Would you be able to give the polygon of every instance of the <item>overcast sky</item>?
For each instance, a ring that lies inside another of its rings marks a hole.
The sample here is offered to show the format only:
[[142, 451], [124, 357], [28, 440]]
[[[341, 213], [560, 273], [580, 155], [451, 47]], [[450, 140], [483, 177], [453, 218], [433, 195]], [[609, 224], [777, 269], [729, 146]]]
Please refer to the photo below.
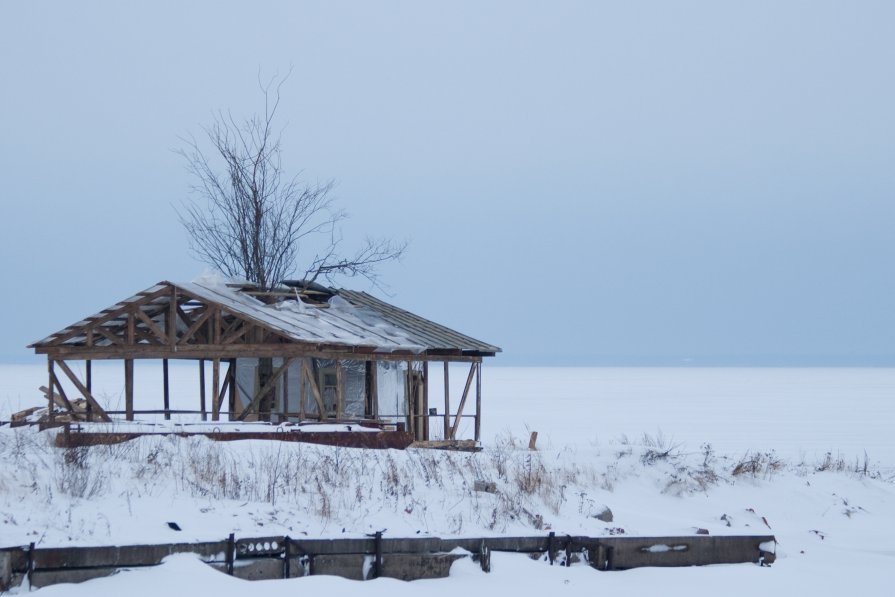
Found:
[[192, 255], [174, 209], [186, 197], [191, 180], [175, 150], [221, 109], [246, 117], [261, 107], [256, 78], [294, 71], [283, 88], [282, 120], [288, 167], [310, 181], [334, 180], [337, 200], [353, 216], [344, 229], [346, 244], [369, 233], [411, 241], [405, 260], [382, 269], [394, 303], [504, 348], [496, 364], [895, 364], [895, 3], [887, 1], [526, 2], [11, 2], [0, 2], [0, 266], [2, 274], [0, 360], [29, 360], [27, 344], [161, 280], [190, 280], [205, 268]]

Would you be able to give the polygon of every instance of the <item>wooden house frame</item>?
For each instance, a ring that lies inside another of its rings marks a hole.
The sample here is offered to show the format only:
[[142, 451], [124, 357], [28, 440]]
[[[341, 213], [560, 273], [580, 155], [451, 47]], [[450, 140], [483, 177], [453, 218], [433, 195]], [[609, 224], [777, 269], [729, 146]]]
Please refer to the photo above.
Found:
[[[443, 439], [456, 439], [462, 418], [474, 417], [474, 440], [480, 440], [482, 407], [481, 370], [483, 357], [494, 356], [500, 349], [393, 306], [365, 293], [288, 282], [276, 290], [263, 292], [250, 284], [211, 282], [172, 283], [164, 281], [30, 345], [36, 353], [47, 355], [49, 424], [56, 418], [54, 404], [74, 414], [73, 398], [66, 393], [60, 375], [67, 379], [86, 403], [86, 419], [109, 422], [114, 414], [133, 422], [138, 415], [184, 413], [171, 410], [168, 365], [172, 358], [199, 362], [198, 413], [202, 420], [332, 421], [379, 420], [383, 413], [379, 409], [377, 371], [396, 371], [403, 375], [405, 407], [399, 424], [421, 441], [430, 439], [430, 424], [443, 426]], [[125, 411], [109, 412], [93, 395], [91, 362], [102, 360], [123, 360]], [[134, 361], [141, 359], [162, 360], [162, 409], [138, 410], [134, 403]], [[444, 403], [442, 413], [429, 409], [429, 378], [439, 363], [443, 369]], [[452, 412], [449, 364], [470, 364], [461, 396]], [[352, 367], [356, 378], [352, 388], [363, 388], [364, 413], [346, 411], [346, 371]], [[237, 363], [255, 365], [256, 383], [249, 396], [237, 397]], [[83, 361], [83, 379], [76, 374], [69, 361]], [[322, 388], [321, 362], [330, 368]], [[467, 414], [467, 404], [474, 395], [474, 414]], [[204, 372], [209, 361], [212, 372], [210, 381]]]

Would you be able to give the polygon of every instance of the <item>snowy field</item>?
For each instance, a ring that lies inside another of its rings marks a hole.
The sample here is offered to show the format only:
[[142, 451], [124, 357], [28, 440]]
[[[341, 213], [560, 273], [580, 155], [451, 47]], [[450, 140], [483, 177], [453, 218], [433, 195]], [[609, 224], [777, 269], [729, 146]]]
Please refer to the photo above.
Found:
[[[603, 590], [672, 595], [840, 594], [890, 595], [895, 551], [895, 375], [894, 369], [504, 368], [484, 366], [483, 453], [463, 454], [425, 451], [379, 452], [262, 442], [218, 444], [202, 439], [147, 438], [119, 446], [91, 448], [73, 460], [48, 447], [48, 434], [0, 427], [0, 545], [90, 545], [223, 539], [227, 535], [355, 536], [385, 527], [387, 536], [417, 535], [578, 534], [690, 534], [703, 527], [713, 534], [776, 534], [778, 562], [770, 568], [744, 565], [599, 573], [584, 566], [554, 567], [519, 556], [495, 554], [490, 576], [464, 560], [456, 563], [450, 579], [407, 584], [382, 578], [365, 584], [324, 577], [255, 583], [250, 589], [272, 594], [314, 591], [384, 595], [457, 593], [539, 595], [548, 590], [570, 595]], [[247, 584], [212, 571], [188, 556], [178, 556], [157, 569], [132, 571], [79, 585], [49, 587], [36, 593], [52, 595], [157, 595], [213, 592], [223, 597], [245, 593]], [[40, 402], [36, 387], [47, 384], [44, 365], [0, 366], [0, 417]], [[94, 368], [95, 393], [112, 408], [124, 403], [121, 367], [102, 364]], [[196, 370], [179, 364], [171, 369], [173, 407], [196, 408]], [[161, 374], [156, 367], [137, 368], [136, 408], [160, 408]], [[470, 490], [475, 479], [497, 482], [498, 494], [478, 494]], [[452, 374], [452, 403], [456, 405], [466, 372], [459, 368]], [[615, 514], [611, 524], [593, 518], [605, 505]], [[529, 431], [539, 431], [538, 452], [527, 451]], [[433, 383], [430, 404], [438, 407], [440, 383]], [[165, 522], [176, 521], [184, 531], [171, 531]]]

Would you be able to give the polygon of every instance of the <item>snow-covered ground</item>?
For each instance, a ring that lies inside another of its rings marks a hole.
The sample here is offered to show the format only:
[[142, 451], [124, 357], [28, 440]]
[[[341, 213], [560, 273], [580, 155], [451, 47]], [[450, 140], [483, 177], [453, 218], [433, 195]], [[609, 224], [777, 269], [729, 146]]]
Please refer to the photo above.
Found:
[[[713, 533], [774, 533], [778, 539], [778, 562], [770, 568], [742, 565], [687, 569], [644, 569], [600, 574], [586, 567], [557, 568], [519, 556], [495, 554], [490, 576], [464, 561], [456, 563], [450, 579], [408, 584], [382, 579], [361, 585], [340, 579], [314, 578], [264, 582], [251, 588], [273, 594], [300, 591], [401, 595], [404, 591], [538, 594], [550, 591], [620, 590], [638, 594], [660, 591], [670, 595], [838, 594], [889, 595], [895, 558], [895, 405], [895, 369], [787, 369], [505, 368], [484, 367], [484, 451], [478, 454], [419, 451], [366, 451], [274, 442], [214, 443], [204, 439], [152, 438], [65, 455], [48, 446], [49, 435], [0, 427], [0, 544], [98, 544], [222, 539], [227, 535], [353, 536], [385, 528], [386, 536], [528, 534], [550, 531], [575, 534], [689, 534], [702, 527]], [[244, 583], [215, 572], [184, 555], [158, 568], [124, 573], [82, 585], [49, 587], [38, 593], [74, 595], [149, 595], [212, 592], [224, 597], [246, 592]], [[0, 366], [0, 419], [21, 408], [40, 404], [36, 387], [47, 383], [43, 366]], [[108, 405], [122, 402], [121, 367], [102, 364], [94, 368], [94, 388]], [[195, 409], [195, 368], [181, 365], [172, 368], [174, 406]], [[138, 370], [137, 408], [159, 407], [160, 372], [147, 366]], [[474, 493], [471, 488], [476, 479], [497, 482], [498, 494]], [[605, 504], [615, 515], [610, 524], [593, 517]], [[538, 452], [527, 451], [529, 431], [539, 431]], [[463, 370], [456, 370], [451, 391], [462, 390]], [[184, 530], [172, 532], [166, 522], [175, 520]], [[437, 382], [429, 400], [438, 406]]]

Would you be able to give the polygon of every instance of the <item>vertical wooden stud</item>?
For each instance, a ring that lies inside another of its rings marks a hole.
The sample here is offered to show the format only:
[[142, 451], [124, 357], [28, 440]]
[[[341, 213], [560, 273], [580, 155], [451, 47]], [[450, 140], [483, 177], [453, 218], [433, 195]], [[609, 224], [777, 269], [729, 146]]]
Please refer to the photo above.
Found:
[[449, 378], [449, 364], [447, 360], [444, 363], [444, 434], [443, 439], [449, 439], [451, 425], [450, 418], [450, 401]]
[[170, 402], [169, 379], [169, 364], [168, 359], [162, 359], [163, 371], [163, 389], [164, 415], [166, 420], [170, 420], [171, 416], [170, 411]]
[[212, 409], [212, 421], [218, 421], [220, 416], [220, 365], [220, 358], [214, 358], [212, 361], [212, 396], [213, 400]]
[[134, 364], [133, 359], [125, 359], [124, 363], [125, 385], [125, 402], [126, 420], [130, 421], [134, 421]]
[[481, 429], [481, 404], [482, 400], [481, 377], [481, 370], [482, 362], [478, 361], [476, 368], [476, 403], [475, 426], [475, 432], [474, 437], [475, 441], [480, 441]]
[[429, 433], [429, 411], [428, 388], [428, 373], [429, 365], [428, 361], [423, 361], [422, 368], [423, 366], [423, 389], [422, 387], [423, 395], [422, 399], [423, 401], [423, 417], [422, 421], [423, 427], [423, 440], [426, 441], [430, 440]]
[[344, 376], [342, 364], [340, 359], [336, 359], [336, 420], [342, 420], [344, 413], [344, 404], [343, 381]]
[[205, 359], [199, 359], [199, 385], [200, 405], [201, 417], [203, 421], [207, 421], [206, 400], [205, 368]]
[[51, 424], [55, 421], [54, 400], [54, 381], [55, 377], [54, 370], [54, 360], [48, 357], [48, 386], [47, 384], [48, 391], [47, 395], [48, 399], [48, 419]]

